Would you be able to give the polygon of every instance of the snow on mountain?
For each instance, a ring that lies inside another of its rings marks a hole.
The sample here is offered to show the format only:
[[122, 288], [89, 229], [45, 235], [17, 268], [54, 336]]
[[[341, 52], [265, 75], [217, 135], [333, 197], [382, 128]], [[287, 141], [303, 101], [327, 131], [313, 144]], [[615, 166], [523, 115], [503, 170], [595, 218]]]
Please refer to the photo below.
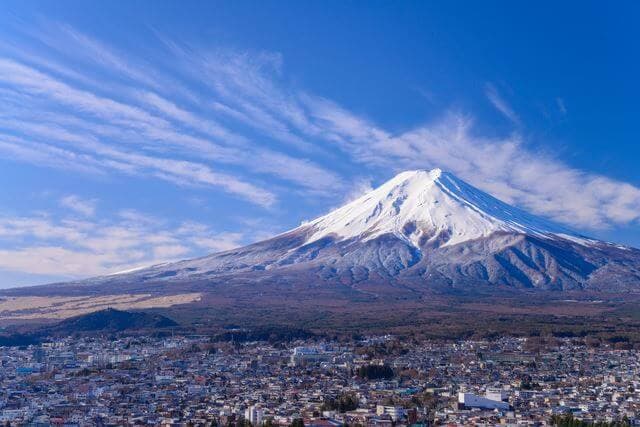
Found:
[[506, 204], [460, 180], [450, 173], [434, 169], [430, 171], [420, 170], [402, 172], [375, 190], [336, 210], [309, 223], [316, 231], [306, 240], [305, 245], [332, 235], [342, 241], [355, 238], [367, 241], [386, 234], [391, 234], [419, 248], [438, 239], [444, 240], [439, 246], [452, 246], [466, 241], [487, 237], [497, 232], [512, 232], [552, 238], [569, 238], [581, 244], [587, 244], [591, 241], [566, 228]]

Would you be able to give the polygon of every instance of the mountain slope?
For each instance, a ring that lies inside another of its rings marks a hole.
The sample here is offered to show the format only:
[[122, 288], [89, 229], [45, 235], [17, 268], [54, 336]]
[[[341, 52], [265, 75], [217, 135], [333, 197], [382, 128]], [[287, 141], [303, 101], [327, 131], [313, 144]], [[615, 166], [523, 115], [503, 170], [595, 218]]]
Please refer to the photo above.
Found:
[[197, 259], [155, 266], [131, 272], [41, 288], [41, 292], [121, 292], [144, 291], [171, 292], [193, 290], [221, 293], [233, 298], [292, 289], [312, 297], [314, 292], [338, 292], [350, 298], [365, 295], [421, 294], [427, 291], [461, 288], [492, 287], [557, 290], [589, 289], [611, 292], [640, 290], [640, 251], [587, 238], [564, 227], [511, 206], [470, 185], [451, 174], [436, 169], [431, 171], [413, 171], [403, 172], [373, 191], [335, 211], [271, 239], [240, 248]]

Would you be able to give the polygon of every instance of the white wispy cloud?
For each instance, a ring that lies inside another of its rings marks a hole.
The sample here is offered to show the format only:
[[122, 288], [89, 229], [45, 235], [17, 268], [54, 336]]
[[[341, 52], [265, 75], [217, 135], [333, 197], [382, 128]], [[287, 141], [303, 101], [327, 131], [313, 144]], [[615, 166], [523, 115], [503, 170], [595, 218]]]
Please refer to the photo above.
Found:
[[106, 220], [79, 220], [67, 217], [39, 216], [12, 217], [0, 216], [0, 271], [22, 272], [38, 275], [55, 275], [74, 278], [108, 274], [141, 266], [150, 265], [232, 248], [247, 243], [246, 235], [236, 232], [218, 232], [203, 223], [187, 222], [176, 226], [134, 210], [122, 210], [120, 219]]
[[244, 237], [242, 233], [232, 232], [228, 232], [210, 236], [198, 237], [193, 240], [195, 244], [209, 251], [214, 252], [229, 250], [241, 246]]
[[346, 195], [342, 201], [342, 205], [351, 202], [372, 191], [373, 189], [372, 180], [369, 178], [360, 178], [353, 183], [350, 190], [346, 194]]
[[560, 97], [556, 97], [556, 102], [558, 110], [563, 117], [566, 116], [567, 112], [567, 110], [564, 99]]
[[43, 167], [50, 167], [74, 171], [91, 174], [99, 174], [103, 173], [103, 165], [96, 159], [91, 156], [78, 153], [68, 150], [46, 144], [32, 143], [19, 138], [11, 137], [4, 135], [0, 135], [0, 154], [5, 158], [29, 163]]
[[[0, 153], [9, 154], [15, 160], [19, 160], [41, 166], [47, 166], [93, 173], [104, 173], [109, 170], [133, 175], [150, 176], [180, 185], [189, 186], [216, 186], [250, 201], [255, 204], [267, 207], [273, 205], [276, 200], [276, 195], [270, 191], [247, 182], [228, 174], [218, 173], [205, 164], [178, 159], [158, 157], [118, 150], [106, 145], [86, 139], [83, 145], [85, 149], [92, 149], [92, 155], [79, 153], [47, 144], [18, 139], [19, 143], [4, 142], [2, 138], [17, 140], [14, 138], [0, 134]], [[74, 138], [65, 140], [74, 144]]]
[[[67, 25], [59, 25], [56, 33], [57, 37], [64, 36], [63, 40], [50, 40], [48, 44], [54, 47], [58, 47], [62, 44], [67, 45], [67, 51], [74, 53], [83, 58], [93, 60], [105, 67], [115, 71], [119, 74], [126, 76], [133, 81], [137, 83], [142, 82], [152, 87], [159, 88], [164, 84], [154, 78], [154, 70], [150, 67], [140, 68], [132, 65], [130, 60], [125, 60], [121, 55], [92, 37], [78, 31], [72, 27]], [[47, 37], [40, 37], [40, 40], [47, 41]], [[69, 49], [71, 44], [75, 49]]]
[[84, 199], [76, 195], [68, 195], [60, 198], [60, 205], [66, 208], [85, 216], [92, 216], [95, 214], [97, 201], [94, 199]]
[[[340, 178], [334, 173], [316, 165], [311, 161], [250, 144], [248, 139], [223, 127], [214, 120], [186, 110], [152, 92], [137, 93], [143, 104], [155, 111], [144, 110], [140, 105], [132, 105], [93, 94], [85, 90], [77, 89], [37, 70], [11, 60], [0, 59], [0, 81], [19, 87], [25, 92], [48, 97], [54, 102], [90, 116], [79, 121], [76, 116], [59, 119], [60, 113], [56, 114], [57, 137], [63, 133], [66, 141], [73, 134], [67, 129], [59, 129], [61, 123], [72, 124], [92, 133], [91, 138], [95, 139], [97, 133], [102, 137], [137, 139], [145, 142], [145, 148], [163, 151], [177, 146], [180, 150], [179, 155], [196, 156], [212, 161], [242, 166], [249, 172], [269, 174], [312, 190], [328, 192], [340, 185]], [[43, 128], [43, 124], [30, 122], [26, 118], [16, 117], [12, 111], [11, 126], [5, 124], [8, 128], [34, 134]], [[197, 131], [219, 139], [220, 143], [185, 132], [179, 132], [171, 122], [187, 126]], [[96, 120], [102, 121], [98, 126], [94, 126]]]
[[485, 93], [488, 99], [493, 106], [502, 114], [508, 119], [515, 124], [522, 124], [519, 116], [509, 104], [502, 96], [494, 85], [488, 82], [485, 86]]

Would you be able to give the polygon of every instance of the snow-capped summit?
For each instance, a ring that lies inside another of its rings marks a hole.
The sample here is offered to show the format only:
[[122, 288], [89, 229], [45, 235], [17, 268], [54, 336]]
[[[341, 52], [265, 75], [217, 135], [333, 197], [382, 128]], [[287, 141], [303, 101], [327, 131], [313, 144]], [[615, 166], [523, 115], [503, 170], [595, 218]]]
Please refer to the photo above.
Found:
[[357, 238], [367, 241], [386, 234], [392, 234], [418, 248], [438, 240], [441, 246], [451, 246], [470, 240], [487, 237], [496, 232], [513, 232], [543, 236], [562, 236], [587, 241], [566, 228], [513, 207], [473, 187], [451, 174], [440, 169], [407, 171], [400, 173], [373, 191], [332, 212], [309, 223], [316, 230], [304, 243], [310, 243], [329, 236], [342, 240]]

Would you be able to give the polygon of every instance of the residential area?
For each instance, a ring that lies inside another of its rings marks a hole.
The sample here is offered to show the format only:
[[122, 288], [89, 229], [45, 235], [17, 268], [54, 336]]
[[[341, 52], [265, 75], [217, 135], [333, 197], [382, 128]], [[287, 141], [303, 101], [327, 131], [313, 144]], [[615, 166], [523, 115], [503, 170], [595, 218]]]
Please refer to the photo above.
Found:
[[391, 336], [362, 337], [346, 341], [311, 339], [285, 343], [214, 341], [209, 336], [135, 337], [106, 337], [96, 338], [67, 338], [34, 346], [0, 348], [0, 421], [5, 425], [167, 425], [277, 425], [334, 426], [343, 425], [380, 426], [425, 425], [549, 425], [553, 417], [569, 417], [585, 421], [638, 425], [640, 418], [640, 356], [637, 350], [617, 350], [607, 346], [592, 348], [568, 339], [554, 339], [541, 346], [524, 338], [505, 338], [494, 341], [416, 342]]

